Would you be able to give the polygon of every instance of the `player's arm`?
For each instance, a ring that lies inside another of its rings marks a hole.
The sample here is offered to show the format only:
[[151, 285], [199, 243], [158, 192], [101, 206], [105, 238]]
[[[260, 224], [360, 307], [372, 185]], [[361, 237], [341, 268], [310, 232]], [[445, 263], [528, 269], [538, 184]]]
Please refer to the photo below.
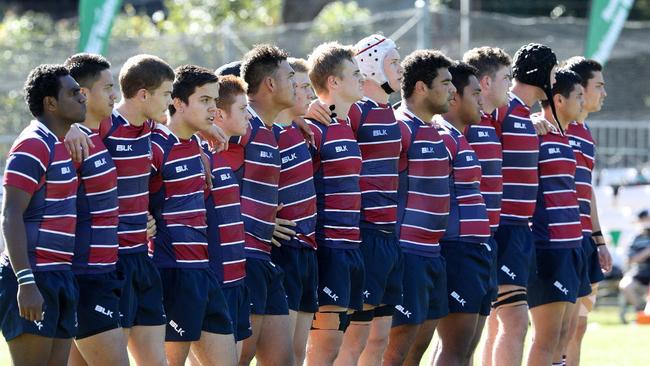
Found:
[[223, 130], [219, 127], [213, 124], [209, 128], [204, 131], [201, 131], [199, 134], [202, 139], [207, 141], [212, 149], [216, 152], [220, 152], [228, 149], [228, 139], [226, 135]]
[[295, 227], [296, 225], [295, 221], [279, 218], [278, 219], [277, 214], [284, 208], [283, 204], [280, 204], [277, 209], [276, 216], [276, 222], [274, 232], [273, 231], [272, 243], [278, 247], [282, 246], [277, 239], [289, 240], [297, 233], [289, 227]]
[[16, 187], [5, 185], [4, 192], [2, 210], [1, 225], [7, 252], [18, 282], [18, 288], [17, 299], [20, 316], [30, 321], [38, 321], [42, 320], [42, 314], [43, 298], [34, 280], [29, 261], [27, 250], [27, 241], [23, 215], [27, 208], [31, 200], [32, 194]]
[[74, 162], [80, 162], [87, 158], [89, 154], [90, 148], [94, 148], [95, 146], [92, 142], [89, 136], [80, 129], [76, 124], [72, 124], [69, 130], [64, 139], [64, 144]]
[[[316, 120], [326, 126], [330, 125], [331, 118], [336, 117], [332, 115], [333, 106], [328, 106], [316, 99], [317, 100], [312, 101], [309, 107], [307, 112], [306, 117]], [[339, 117], [345, 117], [344, 115]]]
[[595, 192], [592, 186], [592, 193], [590, 205], [591, 205], [591, 215], [593, 231], [597, 235], [593, 235], [593, 238], [597, 246], [600, 264], [602, 269], [606, 272], [611, 271], [612, 267], [612, 258], [607, 245], [604, 237], [601, 230], [598, 213], [596, 196]]

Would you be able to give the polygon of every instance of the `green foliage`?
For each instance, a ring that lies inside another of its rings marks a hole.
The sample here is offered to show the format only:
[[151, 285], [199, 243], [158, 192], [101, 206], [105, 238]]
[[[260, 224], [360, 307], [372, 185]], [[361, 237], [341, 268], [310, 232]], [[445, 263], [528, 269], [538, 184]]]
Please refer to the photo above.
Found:
[[166, 0], [165, 4], [168, 11], [168, 17], [164, 21], [163, 28], [167, 31], [172, 31], [182, 33], [210, 32], [215, 30], [223, 20], [252, 27], [261, 27], [274, 25], [279, 23], [282, 0]]
[[[354, 23], [360, 24], [369, 19], [371, 14], [370, 10], [359, 6], [355, 1], [349, 2], [336, 1], [327, 5], [316, 18], [314, 24], [312, 31], [314, 35], [324, 37], [331, 39], [345, 38], [344, 36]], [[367, 25], [368, 31], [370, 31], [370, 25]]]

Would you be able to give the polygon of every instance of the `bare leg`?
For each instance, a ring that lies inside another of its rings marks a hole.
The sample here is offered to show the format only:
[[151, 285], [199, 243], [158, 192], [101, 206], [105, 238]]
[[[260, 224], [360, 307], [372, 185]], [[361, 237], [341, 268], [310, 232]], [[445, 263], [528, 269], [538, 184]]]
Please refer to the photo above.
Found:
[[165, 342], [164, 346], [165, 352], [169, 366], [184, 366], [188, 356], [191, 344], [191, 342]]
[[299, 312], [297, 314], [295, 325], [295, 330], [293, 338], [293, 342], [294, 364], [297, 366], [302, 366], [305, 360], [306, 347], [309, 334], [314, 314], [313, 313]]
[[514, 366], [518, 366], [522, 364], [524, 342], [528, 327], [528, 309], [526, 305], [518, 305], [516, 306], [502, 306], [496, 309], [496, 315], [498, 322], [498, 331], [493, 351], [493, 365]]
[[136, 326], [124, 330], [128, 335], [128, 349], [135, 361], [136, 365], [151, 365], [162, 366], [167, 365], [164, 342], [165, 338], [165, 325], [157, 326]]
[[88, 365], [81, 354], [76, 346], [76, 341], [72, 342], [69, 356], [67, 366], [88, 366]]
[[48, 366], [53, 366], [66, 365], [68, 361], [68, 357], [70, 353], [70, 349], [72, 341], [72, 338], [54, 338], [52, 344], [52, 349], [50, 353], [49, 359], [47, 363]]
[[[362, 352], [366, 345], [370, 332], [371, 321], [355, 321], [353, 320], [345, 331], [342, 344], [340, 348], [338, 356], [334, 363], [335, 366], [357, 365]], [[372, 310], [374, 308], [368, 304], [364, 304], [364, 311]]]
[[52, 351], [54, 339], [26, 333], [15, 338], [8, 342], [8, 346], [10, 353], [13, 365], [39, 366], [47, 364], [47, 362]]
[[232, 334], [225, 335], [223, 334], [218, 334], [202, 331], [200, 340], [191, 343], [191, 352], [199, 362], [200, 365], [231, 366], [235, 366], [237, 362], [235, 344], [234, 338]]
[[383, 355], [388, 343], [388, 339], [391, 328], [392, 320], [392, 316], [375, 317], [371, 323], [369, 336], [364, 349], [360, 356], [358, 364], [364, 366], [381, 365]]
[[418, 329], [414, 343], [411, 346], [406, 358], [405, 365], [412, 366], [418, 366], [423, 356], [431, 342], [436, 328], [439, 321], [438, 319], [434, 320], [426, 320]]
[[250, 322], [252, 331], [252, 335], [248, 339], [243, 340], [242, 345], [242, 349], [239, 361], [239, 366], [248, 366], [254, 357], [255, 357], [257, 345], [263, 323], [264, 316], [255, 314], [250, 314]]
[[485, 316], [479, 315], [479, 316], [476, 329], [471, 344], [470, 348], [471, 350], [471, 355], [466, 365], [469, 366], [473, 364], [473, 362], [475, 351], [477, 346], [480, 341], [483, 331], [484, 326], [486, 322], [487, 317]]
[[287, 335], [287, 330], [289, 327], [289, 315], [264, 315], [263, 322], [257, 344], [257, 349], [255, 355], [257, 359], [257, 364], [261, 366], [284, 366], [293, 364], [293, 357], [292, 346], [293, 342], [292, 338]]
[[[75, 343], [72, 347], [73, 349], [78, 348], [78, 354], [90, 365], [94, 366], [129, 365], [129, 360], [127, 350], [127, 340], [121, 328], [117, 328], [75, 341]], [[84, 364], [75, 364], [79, 366]]]
[[470, 313], [453, 313], [441, 319], [437, 327], [440, 337], [440, 349], [435, 358], [435, 366], [464, 366], [469, 360], [472, 353], [471, 347], [473, 338], [479, 322], [479, 315]]
[[488, 317], [487, 322], [487, 329], [486, 327], [487, 334], [484, 346], [483, 345], [481, 365], [486, 366], [493, 366], [492, 362], [493, 356], [493, 350], [496, 338], [498, 331], [498, 322], [495, 309], [493, 310]]
[[558, 348], [567, 304], [566, 302], [556, 302], [535, 307], [530, 310], [533, 326], [533, 339], [528, 359], [528, 366], [549, 366], [553, 361], [553, 356], [556, 348]]
[[306, 355], [306, 366], [329, 366], [333, 364], [337, 356], [343, 340], [343, 331], [339, 330], [341, 316], [347, 309], [335, 306], [321, 306], [318, 313], [315, 314], [312, 329], [309, 334]]
[[410, 348], [416, 337], [420, 325], [412, 324], [404, 324], [391, 328], [390, 332], [388, 345], [383, 355], [383, 365], [390, 366], [394, 365], [397, 366], [403, 364]]

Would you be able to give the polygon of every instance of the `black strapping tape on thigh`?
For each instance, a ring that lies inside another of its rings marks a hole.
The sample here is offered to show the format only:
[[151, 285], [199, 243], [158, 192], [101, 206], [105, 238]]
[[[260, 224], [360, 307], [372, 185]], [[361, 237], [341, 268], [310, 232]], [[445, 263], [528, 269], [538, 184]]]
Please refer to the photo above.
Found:
[[395, 307], [392, 305], [383, 305], [374, 309], [374, 317], [380, 317], [393, 316], [395, 311]]
[[[349, 319], [349, 315], [345, 312], [326, 311], [314, 313], [312, 324], [310, 328], [312, 330], [336, 330], [344, 332], [347, 328], [349, 324], [350, 320]], [[338, 324], [336, 328], [318, 328], [314, 327], [314, 322], [319, 313], [322, 314], [330, 314], [338, 316]]]
[[522, 302], [527, 302], [527, 295], [524, 291], [523, 293], [515, 294], [504, 299], [500, 301], [494, 302], [492, 305], [493, 308], [497, 308], [501, 306], [512, 304], [514, 303], [524, 301]]
[[353, 322], [370, 322], [373, 320], [374, 314], [375, 309], [372, 309], [368, 310], [356, 311], [349, 316], [350, 321]]
[[501, 298], [501, 297], [515, 293], [524, 292], [525, 294], [526, 290], [525, 288], [519, 288], [517, 289], [516, 289], [500, 293], [497, 294], [497, 298]]

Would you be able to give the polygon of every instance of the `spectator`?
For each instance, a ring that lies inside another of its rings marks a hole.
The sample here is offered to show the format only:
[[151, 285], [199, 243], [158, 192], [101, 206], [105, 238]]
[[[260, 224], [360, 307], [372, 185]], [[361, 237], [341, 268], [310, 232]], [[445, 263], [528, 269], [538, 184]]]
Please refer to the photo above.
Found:
[[627, 303], [633, 305], [636, 311], [644, 309], [646, 296], [648, 293], [648, 286], [650, 283], [650, 211], [644, 210], [638, 214], [638, 220], [644, 229], [640, 234], [636, 236], [628, 250], [628, 255], [627, 255], [629, 267], [623, 278], [619, 283], [619, 287], [626, 300]]

